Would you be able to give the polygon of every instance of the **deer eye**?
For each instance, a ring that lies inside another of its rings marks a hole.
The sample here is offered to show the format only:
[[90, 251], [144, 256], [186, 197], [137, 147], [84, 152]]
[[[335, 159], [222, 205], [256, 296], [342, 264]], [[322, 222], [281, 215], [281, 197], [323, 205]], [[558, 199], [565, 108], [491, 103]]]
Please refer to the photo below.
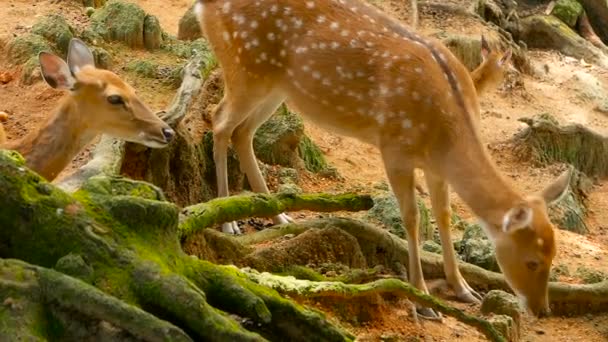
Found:
[[539, 265], [540, 264], [536, 261], [528, 261], [527, 263], [526, 261], [526, 266], [529, 270], [534, 271], [536, 271]]
[[107, 97], [107, 100], [110, 104], [115, 105], [120, 105], [124, 104], [124, 102], [123, 98], [119, 95], [111, 95]]

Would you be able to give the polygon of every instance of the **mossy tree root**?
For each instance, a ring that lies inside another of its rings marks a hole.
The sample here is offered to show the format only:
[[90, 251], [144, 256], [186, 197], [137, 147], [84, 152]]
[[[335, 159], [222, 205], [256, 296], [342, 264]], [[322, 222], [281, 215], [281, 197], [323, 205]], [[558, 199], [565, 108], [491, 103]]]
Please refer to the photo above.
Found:
[[[288, 234], [298, 235], [312, 228], [317, 229], [339, 228], [356, 238], [363, 254], [367, 260], [368, 265], [376, 265], [381, 264], [390, 270], [396, 265], [408, 265], [408, 249], [406, 241], [386, 231], [357, 220], [342, 218], [330, 218], [319, 220], [313, 220], [297, 224], [289, 224], [267, 229], [251, 234], [234, 238], [240, 243], [245, 246], [273, 239]], [[549, 282], [549, 298], [551, 310], [554, 315], [570, 316], [575, 315], [582, 315], [592, 312], [608, 312], [608, 281], [594, 284], [568, 284], [556, 282]], [[512, 292], [502, 274], [486, 270], [480, 267], [459, 260], [459, 269], [469, 285], [480, 291], [486, 291], [490, 289], [497, 289]], [[430, 279], [445, 278], [442, 255], [428, 252], [423, 250], [421, 254], [421, 263], [425, 278]]]
[[[9, 259], [0, 259], [0, 273], [5, 279], [13, 275], [22, 275], [28, 273], [32, 276], [27, 279], [14, 280], [0, 279], [0, 293], [6, 291], [11, 287], [19, 287], [23, 290], [27, 289], [28, 298], [35, 298], [42, 305], [53, 305], [56, 310], [68, 310], [83, 316], [101, 321], [105, 321], [137, 338], [149, 341], [193, 341], [190, 337], [179, 328], [144, 311], [107, 294], [92, 286], [77, 279], [51, 269], [35, 266], [19, 260]], [[18, 339], [26, 337], [18, 334], [10, 337], [12, 339]], [[19, 298], [12, 298], [15, 303], [19, 302]], [[1, 331], [0, 336], [4, 336]]]
[[180, 236], [185, 238], [205, 228], [226, 222], [253, 217], [271, 217], [283, 212], [308, 210], [318, 212], [355, 211], [369, 210], [373, 205], [373, 199], [368, 195], [344, 194], [337, 195], [321, 194], [285, 194], [276, 195], [264, 194], [241, 195], [214, 199], [210, 201], [186, 207], [181, 211], [182, 219], [179, 226]]
[[254, 270], [244, 269], [245, 274], [253, 281], [288, 295], [311, 298], [319, 297], [352, 298], [386, 293], [403, 296], [425, 307], [432, 308], [476, 328], [492, 341], [499, 342], [506, 341], [502, 335], [487, 321], [467, 314], [461, 310], [450, 306], [435, 298], [422, 292], [410, 284], [397, 279], [384, 279], [365, 284], [345, 284], [341, 282], [317, 282], [305, 280], [299, 280], [288, 277], [277, 276], [266, 272], [260, 273]]
[[[38, 278], [45, 282], [44, 293], [66, 306], [66, 313], [61, 316], [69, 321], [66, 325], [45, 315], [31, 314], [32, 328], [51, 324], [61, 325], [61, 330], [71, 330], [71, 321], [79, 321], [85, 313], [90, 320], [112, 322], [146, 341], [157, 341], [161, 335], [149, 336], [164, 324], [165, 333], [195, 340], [220, 341], [263, 341], [268, 336], [288, 336], [290, 340], [301, 340], [293, 332], [303, 333], [285, 320], [304, 323], [305, 331], [313, 331], [320, 341], [350, 341], [352, 337], [317, 313], [301, 307], [283, 298], [275, 291], [251, 282], [238, 271], [198, 260], [183, 253], [178, 238], [178, 207], [163, 200], [157, 188], [145, 183], [114, 177], [92, 177], [75, 195], [69, 195], [26, 168], [23, 158], [16, 152], [0, 150], [0, 187], [4, 192], [0, 199], [0, 256], [24, 261], [39, 267], [51, 267], [80, 281], [41, 270]], [[238, 324], [227, 313], [234, 313], [252, 322], [254, 327], [262, 324], [268, 331], [257, 332]], [[13, 336], [5, 329], [21, 329], [22, 322], [10, 321], [8, 325], [0, 325], [0, 336]], [[9, 296], [0, 282], [0, 302], [6, 301]], [[143, 324], [150, 323], [147, 331], [141, 331]], [[18, 279], [23, 276], [17, 271], [12, 277]], [[43, 331], [43, 339], [54, 337]], [[0, 281], [4, 275], [4, 269], [0, 266]], [[31, 280], [24, 286], [32, 286]]]

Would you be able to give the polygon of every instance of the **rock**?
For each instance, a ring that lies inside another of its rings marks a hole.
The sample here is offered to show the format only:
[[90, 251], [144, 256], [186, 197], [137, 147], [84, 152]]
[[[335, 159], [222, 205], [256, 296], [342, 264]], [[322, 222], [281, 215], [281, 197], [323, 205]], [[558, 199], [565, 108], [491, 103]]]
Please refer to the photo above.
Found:
[[147, 60], [135, 60], [128, 63], [125, 67], [125, 71], [133, 72], [139, 76], [147, 78], [157, 78], [157, 72], [158, 66], [152, 62]]
[[519, 327], [517, 323], [515, 323], [514, 319], [509, 316], [505, 315], [494, 315], [488, 320], [491, 325], [499, 332], [505, 337], [507, 341], [512, 342], [516, 342], [520, 340], [520, 336]]
[[81, 0], [81, 2], [84, 6], [92, 8], [98, 8], [103, 6], [106, 4], [106, 0]]
[[202, 37], [200, 26], [198, 21], [193, 10], [193, 6], [191, 6], [182, 17], [179, 22], [177, 38], [181, 40], [194, 40]]
[[486, 236], [480, 225], [469, 225], [465, 228], [462, 239], [457, 243], [455, 245], [457, 252], [463, 261], [470, 263], [491, 271], [499, 272], [500, 270], [496, 260], [493, 246], [490, 240]]
[[53, 50], [47, 41], [42, 36], [35, 34], [29, 34], [27, 35], [19, 36], [13, 39], [8, 45], [8, 59], [14, 64], [22, 64], [31, 59], [29, 58], [36, 57], [41, 51], [53, 52]]
[[297, 170], [293, 168], [289, 168], [285, 167], [280, 169], [278, 174], [279, 180], [282, 183], [298, 183], [299, 179], [299, 175]]
[[34, 24], [31, 32], [38, 35], [42, 36], [55, 46], [57, 51], [61, 53], [61, 57], [66, 57], [71, 39], [74, 38], [74, 30], [68, 23], [63, 16], [56, 14], [51, 14], [43, 17]]
[[86, 9], [85, 7], [85, 12], [88, 17], [92, 16], [95, 11], [95, 8], [91, 7], [87, 7]]
[[550, 277], [550, 281], [557, 281], [559, 280], [559, 276], [570, 276], [570, 273], [568, 268], [567, 265], [561, 264], [559, 264], [551, 268]]
[[[374, 207], [368, 211], [367, 217], [382, 223], [390, 232], [402, 238], [406, 238], [406, 230], [404, 225], [396, 198], [392, 192], [389, 192], [374, 198]], [[420, 214], [420, 223], [419, 227], [421, 241], [432, 240], [433, 236], [434, 226], [431, 222], [431, 214], [422, 201], [418, 200], [418, 207]]]
[[590, 269], [584, 266], [580, 266], [582, 267], [578, 267], [574, 275], [579, 278], [586, 284], [592, 284], [601, 282], [608, 279], [608, 275], [600, 271]]
[[557, 0], [557, 1], [550, 14], [558, 18], [572, 28], [576, 26], [579, 16], [581, 16], [584, 10], [582, 5], [576, 0]]
[[108, 41], [117, 41], [122, 42], [132, 48], [144, 48], [144, 21], [146, 17], [146, 13], [136, 4], [117, 0], [112, 0], [102, 8], [96, 11], [91, 17], [91, 29]]
[[159, 21], [157, 17], [152, 15], [146, 15], [144, 22], [144, 26], [143, 30], [144, 36], [144, 44], [147, 50], [154, 50], [160, 48], [163, 40], [163, 34], [161, 26]]
[[440, 244], [436, 242], [431, 240], [426, 240], [428, 241], [424, 241], [422, 245], [422, 249], [426, 251], [438, 254], [442, 254], [442, 248]]
[[607, 114], [608, 116], [608, 99], [606, 99], [595, 107], [595, 110], [603, 114]]
[[90, 49], [93, 54], [95, 60], [95, 64], [97, 68], [104, 69], [108, 69], [112, 66], [113, 62], [112, 56], [111, 56], [109, 52], [104, 49], [100, 47], [91, 46]]
[[521, 321], [522, 313], [518, 299], [513, 295], [501, 290], [491, 290], [484, 296], [481, 307], [481, 312], [486, 315], [491, 314], [506, 315], [512, 318], [518, 326]]
[[21, 83], [25, 85], [30, 85], [42, 80], [42, 75], [38, 57], [36, 56], [30, 58], [23, 66], [21, 74]]
[[279, 185], [278, 190], [279, 193], [292, 194], [298, 194], [303, 193], [303, 191], [297, 184], [291, 183], [287, 183]]
[[606, 94], [608, 93], [598, 78], [584, 71], [575, 71], [571, 79], [571, 83], [575, 85], [575, 89], [577, 89], [578, 96], [582, 99], [588, 101], [599, 101], [604, 102], [608, 100]]

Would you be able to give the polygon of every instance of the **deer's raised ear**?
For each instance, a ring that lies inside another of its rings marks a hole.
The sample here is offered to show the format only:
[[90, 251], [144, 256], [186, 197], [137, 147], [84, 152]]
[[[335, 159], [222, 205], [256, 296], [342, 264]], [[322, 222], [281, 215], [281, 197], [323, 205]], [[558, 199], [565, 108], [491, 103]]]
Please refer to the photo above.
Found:
[[59, 89], [72, 89], [76, 82], [66, 62], [57, 56], [53, 54], [45, 52], [41, 52], [38, 56], [43, 78], [52, 88]]
[[481, 54], [484, 60], [485, 60], [491, 51], [491, 50], [484, 36], [485, 35], [481, 35]]
[[508, 233], [513, 232], [517, 230], [527, 228], [531, 224], [533, 216], [533, 212], [531, 208], [526, 204], [521, 204], [512, 208], [504, 215], [503, 220], [502, 230]]
[[567, 192], [574, 169], [572, 166], [569, 169], [562, 173], [559, 177], [546, 187], [542, 190], [541, 194], [547, 204], [548, 205], [557, 202], [563, 198]]
[[512, 50], [510, 47], [503, 55], [499, 61], [499, 65], [504, 65], [509, 62], [512, 56]]
[[95, 66], [94, 56], [84, 42], [79, 39], [75, 38], [71, 40], [68, 52], [67, 60], [70, 71], [74, 74], [86, 66]]

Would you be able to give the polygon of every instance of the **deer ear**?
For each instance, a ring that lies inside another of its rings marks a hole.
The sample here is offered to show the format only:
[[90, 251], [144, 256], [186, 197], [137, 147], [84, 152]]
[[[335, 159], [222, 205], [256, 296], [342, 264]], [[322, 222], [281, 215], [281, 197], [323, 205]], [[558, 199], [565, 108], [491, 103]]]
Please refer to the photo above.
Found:
[[38, 56], [43, 78], [52, 88], [59, 89], [72, 89], [76, 82], [66, 62], [57, 56], [47, 52], [40, 52]]
[[68, 52], [68, 56], [67, 59], [69, 68], [73, 75], [79, 71], [86, 66], [95, 66], [94, 57], [89, 49], [84, 42], [79, 39], [75, 38], [71, 40]]
[[541, 194], [545, 201], [547, 205], [560, 201], [567, 193], [567, 192], [573, 172], [574, 168], [572, 166], [564, 172], [554, 181], [542, 190]]
[[485, 60], [491, 51], [487, 42], [484, 36], [485, 35], [481, 35], [481, 54], [483, 59]]
[[512, 56], [512, 50], [510, 47], [504, 54], [501, 58], [498, 63], [501, 66], [507, 64], [510, 60]]
[[532, 210], [529, 206], [525, 204], [520, 204], [511, 209], [504, 215], [503, 220], [502, 230], [507, 233], [513, 232], [522, 229], [527, 228], [531, 223], [533, 216]]

